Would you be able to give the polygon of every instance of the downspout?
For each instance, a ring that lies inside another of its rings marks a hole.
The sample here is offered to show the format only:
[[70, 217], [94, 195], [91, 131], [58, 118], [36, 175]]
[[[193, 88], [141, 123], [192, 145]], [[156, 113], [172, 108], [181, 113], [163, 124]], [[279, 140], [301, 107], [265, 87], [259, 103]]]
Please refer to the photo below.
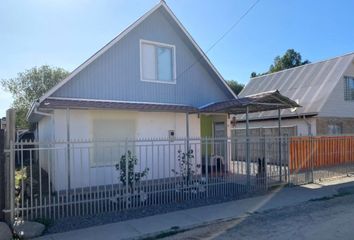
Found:
[[299, 114], [295, 109], [295, 112], [297, 115], [299, 119], [303, 119], [307, 126], [308, 130], [308, 136], [312, 136], [312, 128], [311, 123], [307, 120], [305, 115], [304, 114], [301, 118], [301, 114], [300, 116]]
[[307, 125], [308, 129], [308, 136], [312, 136], [312, 128], [311, 123], [307, 120], [305, 115], [303, 115], [303, 119]]
[[[53, 124], [52, 131], [52, 141], [54, 142], [55, 137], [54, 118], [54, 114], [43, 112], [42, 112], [38, 110], [39, 104], [40, 103], [36, 102], [34, 107], [33, 109], [33, 113], [43, 116], [46, 116], [51, 118], [52, 126]], [[37, 124], [37, 133], [38, 131], [38, 122]]]

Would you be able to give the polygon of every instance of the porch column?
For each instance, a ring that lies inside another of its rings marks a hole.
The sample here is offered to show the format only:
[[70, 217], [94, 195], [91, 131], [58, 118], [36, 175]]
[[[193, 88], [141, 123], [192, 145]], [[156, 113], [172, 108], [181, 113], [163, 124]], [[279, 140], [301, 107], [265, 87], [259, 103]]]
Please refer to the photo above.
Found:
[[71, 179], [70, 174], [71, 170], [70, 161], [70, 138], [71, 140], [70, 131], [70, 110], [68, 107], [66, 110], [66, 128], [67, 140], [66, 138], [67, 144], [67, 163], [68, 185], [67, 184], [69, 192], [70, 191], [71, 185]]
[[246, 110], [246, 166], [247, 182], [247, 186], [249, 189], [250, 185], [250, 153], [249, 130], [249, 108], [247, 105]]
[[189, 185], [191, 174], [190, 165], [189, 160], [190, 162], [189, 154], [190, 156], [189, 152], [190, 148], [189, 139], [189, 114], [190, 113], [186, 112], [186, 145], [187, 167], [187, 185]]

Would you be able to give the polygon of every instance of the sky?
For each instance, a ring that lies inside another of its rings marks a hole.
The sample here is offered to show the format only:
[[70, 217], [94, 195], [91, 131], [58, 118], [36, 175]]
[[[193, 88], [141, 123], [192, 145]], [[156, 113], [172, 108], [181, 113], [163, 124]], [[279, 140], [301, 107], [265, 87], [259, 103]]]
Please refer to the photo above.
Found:
[[[0, 79], [6, 79], [16, 77], [17, 73], [35, 66], [46, 64], [72, 71], [137, 19], [159, 2], [158, 0], [22, 0], [2, 0], [0, 6]], [[335, 1], [331, 0], [261, 0], [239, 24], [211, 49], [207, 54], [211, 61], [226, 80], [235, 80], [246, 84], [252, 71], [266, 72], [276, 56], [284, 54], [287, 49], [292, 48], [301, 53], [303, 58], [314, 62], [334, 57], [354, 51], [354, 0]], [[167, 4], [204, 51], [210, 48], [247, 10], [257, 0], [166, 0]], [[5, 111], [9, 108], [13, 100], [10, 94], [0, 88], [0, 117], [5, 115]]]

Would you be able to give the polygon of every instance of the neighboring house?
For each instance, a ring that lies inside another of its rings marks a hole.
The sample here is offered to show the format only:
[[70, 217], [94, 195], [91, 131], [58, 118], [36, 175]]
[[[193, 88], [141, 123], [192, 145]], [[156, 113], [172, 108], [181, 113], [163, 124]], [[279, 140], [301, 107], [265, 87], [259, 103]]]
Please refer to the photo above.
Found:
[[[320, 135], [343, 134], [354, 134], [354, 53], [350, 53], [339, 57], [315, 63], [308, 64], [301, 66], [257, 77], [251, 79], [240, 94], [240, 97], [261, 92], [277, 89], [284, 95], [298, 102], [303, 107], [294, 109], [285, 109], [281, 111], [282, 125], [282, 135]], [[254, 113], [250, 115], [250, 127], [251, 135], [278, 135], [278, 112], [275, 111]], [[241, 115], [237, 115], [236, 135], [243, 135], [245, 126], [245, 117]]]

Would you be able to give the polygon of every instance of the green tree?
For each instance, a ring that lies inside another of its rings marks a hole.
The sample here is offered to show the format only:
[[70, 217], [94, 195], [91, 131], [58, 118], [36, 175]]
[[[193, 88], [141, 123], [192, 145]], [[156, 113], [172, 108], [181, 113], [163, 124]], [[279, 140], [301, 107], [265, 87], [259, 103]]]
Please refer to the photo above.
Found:
[[300, 53], [295, 51], [294, 49], [288, 49], [283, 56], [279, 56], [275, 57], [273, 64], [269, 67], [269, 71], [265, 73], [263, 73], [257, 74], [256, 72], [252, 72], [251, 74], [251, 78], [263, 75], [270, 73], [272, 73], [291, 68], [303, 65], [310, 63], [310, 62], [311, 61], [307, 60], [302, 61], [302, 57]]
[[2, 79], [1, 84], [5, 91], [7, 91], [11, 93], [14, 99], [13, 106], [16, 110], [16, 128], [25, 128], [30, 127], [26, 119], [26, 115], [32, 103], [39, 98], [46, 92], [55, 85], [66, 77], [69, 73], [65, 70], [61, 68], [53, 67], [46, 65], [38, 67], [34, 67], [28, 70], [26, 70], [17, 74], [17, 77], [8, 79]]
[[240, 93], [244, 87], [244, 84], [239, 83], [236, 81], [232, 80], [228, 80], [227, 83], [229, 86], [237, 96]]

